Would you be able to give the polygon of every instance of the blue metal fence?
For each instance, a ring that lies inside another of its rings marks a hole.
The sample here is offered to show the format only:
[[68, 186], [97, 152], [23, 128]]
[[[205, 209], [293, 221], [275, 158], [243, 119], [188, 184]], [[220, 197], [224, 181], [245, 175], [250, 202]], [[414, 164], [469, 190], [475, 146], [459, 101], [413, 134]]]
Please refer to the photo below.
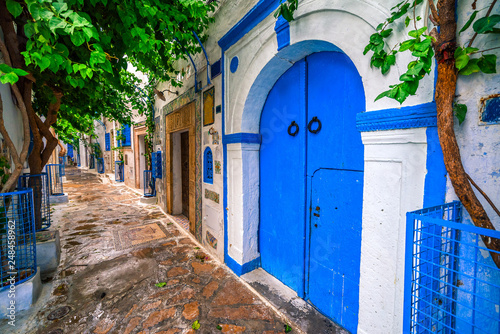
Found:
[[49, 186], [49, 182], [47, 173], [43, 173], [41, 174], [25, 174], [19, 177], [18, 182], [18, 189], [26, 189], [28, 188], [33, 189], [33, 197], [35, 225], [36, 231], [48, 229], [51, 225], [50, 205]]
[[492, 260], [491, 253], [500, 253], [486, 248], [482, 240], [483, 237], [500, 239], [500, 231], [481, 228], [465, 223], [460, 223], [462, 211], [460, 201], [408, 213], [407, 222], [405, 277], [404, 333], [500, 333], [500, 270]]
[[61, 168], [59, 164], [50, 164], [46, 165], [46, 170], [45, 170], [48, 175], [49, 183], [49, 195], [54, 196], [60, 196], [64, 194], [63, 190], [63, 186], [62, 177], [60, 173]]
[[61, 176], [65, 176], [65, 165], [67, 160], [67, 156], [62, 156], [64, 157], [59, 157], [60, 173]]
[[90, 154], [89, 161], [89, 169], [95, 169], [95, 158], [94, 154]]
[[104, 159], [102, 158], [97, 158], [97, 172], [101, 174], [103, 174], [105, 172]]
[[124, 166], [122, 161], [115, 161], [115, 181], [118, 182], [124, 182]]
[[154, 178], [151, 170], [144, 170], [144, 196], [147, 197], [153, 197], [156, 195], [155, 184], [155, 178]]
[[33, 277], [36, 273], [36, 248], [35, 231], [33, 209], [33, 189], [24, 189], [14, 192], [0, 194], [0, 253], [1, 257], [0, 268], [0, 290], [9, 289], [11, 285], [19, 284]]

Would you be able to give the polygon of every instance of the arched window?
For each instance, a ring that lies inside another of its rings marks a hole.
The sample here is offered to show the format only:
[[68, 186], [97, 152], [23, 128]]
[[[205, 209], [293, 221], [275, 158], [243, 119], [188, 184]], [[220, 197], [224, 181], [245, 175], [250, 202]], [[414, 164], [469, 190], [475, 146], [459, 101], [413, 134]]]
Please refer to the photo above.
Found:
[[207, 147], [204, 152], [204, 182], [206, 183], [213, 184], [213, 158], [211, 148]]

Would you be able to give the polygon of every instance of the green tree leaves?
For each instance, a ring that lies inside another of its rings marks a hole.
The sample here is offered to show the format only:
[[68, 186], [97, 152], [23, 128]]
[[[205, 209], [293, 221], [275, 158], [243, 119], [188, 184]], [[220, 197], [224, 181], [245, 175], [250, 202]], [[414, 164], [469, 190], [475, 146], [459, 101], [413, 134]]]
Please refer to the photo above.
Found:
[[293, 18], [294, 13], [298, 7], [298, 0], [288, 0], [285, 2], [280, 4], [280, 5], [274, 14], [275, 19], [276, 18], [280, 16], [282, 16], [286, 21], [290, 22], [294, 20], [294, 16]]
[[17, 1], [11, 0], [6, 0], [6, 4], [8, 11], [12, 14], [14, 18], [17, 18], [22, 12], [22, 6]]
[[455, 115], [459, 121], [460, 126], [464, 121], [466, 116], [467, 111], [467, 107], [465, 104], [461, 104], [455, 103], [453, 109], [455, 113]]
[[24, 76], [28, 74], [29, 73], [21, 69], [15, 68], [13, 68], [5, 64], [1, 63], [0, 64], [0, 81], [2, 84], [11, 83], [9, 84], [14, 84], [19, 80], [19, 76]]
[[469, 75], [477, 72], [481, 72], [489, 74], [496, 73], [496, 62], [497, 56], [492, 54], [483, 55], [479, 58], [471, 58], [471, 55], [476, 54], [481, 52], [477, 48], [469, 47], [457, 47], [454, 55], [456, 68], [459, 70], [459, 74], [465, 75]]
[[474, 22], [473, 27], [474, 31], [479, 34], [491, 33], [495, 32], [498, 33], [499, 31], [494, 28], [500, 21], [500, 15], [489, 15], [491, 16], [484, 17]]

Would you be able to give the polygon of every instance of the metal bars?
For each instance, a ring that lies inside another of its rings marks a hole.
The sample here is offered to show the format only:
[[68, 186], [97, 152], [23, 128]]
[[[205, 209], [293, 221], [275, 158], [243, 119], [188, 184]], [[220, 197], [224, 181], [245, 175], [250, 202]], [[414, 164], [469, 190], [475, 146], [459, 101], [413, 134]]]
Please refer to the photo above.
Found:
[[51, 225], [49, 186], [49, 182], [47, 173], [43, 173], [41, 174], [25, 174], [19, 177], [18, 182], [18, 189], [25, 189], [29, 188], [33, 190], [33, 203], [35, 211], [35, 227], [36, 231], [47, 230]]
[[103, 158], [97, 158], [97, 172], [100, 174], [104, 174], [105, 171], [104, 160]]
[[147, 197], [152, 197], [156, 196], [155, 183], [155, 179], [152, 174], [152, 170], [144, 170], [144, 196]]
[[33, 209], [33, 189], [23, 189], [15, 192], [0, 194], [0, 253], [1, 257], [0, 266], [0, 290], [8, 289], [12, 285], [21, 283], [33, 277], [36, 273], [36, 250], [35, 231]]
[[115, 181], [118, 182], [124, 182], [124, 166], [122, 161], [115, 161]]
[[62, 177], [60, 173], [61, 169], [60, 164], [50, 164], [46, 165], [46, 172], [48, 176], [49, 182], [49, 195], [52, 196], [60, 196], [64, 194], [63, 187]]
[[491, 252], [498, 253], [485, 247], [481, 236], [500, 239], [500, 231], [481, 228], [466, 223], [460, 224], [462, 209], [459, 201], [443, 205], [407, 213], [405, 281], [404, 333], [500, 333], [500, 270], [491, 259]]

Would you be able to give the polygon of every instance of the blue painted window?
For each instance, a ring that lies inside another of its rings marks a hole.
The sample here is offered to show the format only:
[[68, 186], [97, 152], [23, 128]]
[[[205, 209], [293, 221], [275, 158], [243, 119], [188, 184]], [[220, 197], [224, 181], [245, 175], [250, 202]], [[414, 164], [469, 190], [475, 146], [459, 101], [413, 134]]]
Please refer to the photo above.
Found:
[[123, 141], [122, 146], [131, 146], [131, 130], [129, 125], [125, 124], [123, 126], [122, 132], [123, 130], [123, 135], [125, 138]]
[[204, 155], [204, 182], [206, 183], [213, 184], [213, 157], [211, 149], [208, 146], [205, 150]]
[[153, 177], [157, 179], [161, 179], [162, 177], [162, 162], [161, 151], [157, 151], [152, 153], [152, 171]]
[[[122, 141], [118, 139], [117, 140], [117, 147], [122, 147]], [[121, 131], [122, 130], [117, 130], [116, 133], [117, 138], [120, 137]]]
[[111, 147], [110, 146], [110, 133], [105, 133], [105, 149], [106, 151], [110, 151]]

